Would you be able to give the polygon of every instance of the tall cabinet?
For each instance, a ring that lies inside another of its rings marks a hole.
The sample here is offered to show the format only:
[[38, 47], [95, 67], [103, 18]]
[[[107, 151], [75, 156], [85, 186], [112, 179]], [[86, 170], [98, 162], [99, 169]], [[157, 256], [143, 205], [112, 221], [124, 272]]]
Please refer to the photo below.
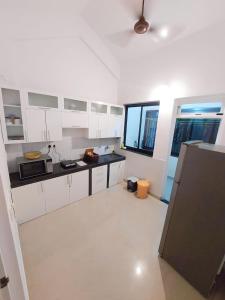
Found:
[[27, 141], [28, 142], [54, 141], [62, 140], [62, 117], [61, 113], [58, 109], [59, 104], [58, 103], [58, 97], [48, 95], [33, 93], [28, 92], [28, 108], [26, 109]]
[[88, 138], [107, 138], [108, 136], [108, 129], [107, 131], [108, 125], [108, 106], [107, 104], [99, 103], [92, 102], [91, 104], [89, 118], [89, 125]]

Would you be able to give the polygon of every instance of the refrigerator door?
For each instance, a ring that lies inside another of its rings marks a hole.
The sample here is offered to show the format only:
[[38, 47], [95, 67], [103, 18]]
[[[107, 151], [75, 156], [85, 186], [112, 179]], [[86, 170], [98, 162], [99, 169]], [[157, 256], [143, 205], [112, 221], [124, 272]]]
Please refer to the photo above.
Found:
[[188, 146], [186, 152], [182, 167], [181, 180], [174, 190], [172, 201], [170, 204], [160, 247], [160, 255], [198, 290], [205, 296], [209, 295], [224, 256], [225, 250], [225, 190], [224, 186], [225, 178], [225, 153], [202, 149], [197, 146]]
[[178, 161], [175, 175], [174, 180], [175, 182], [179, 183], [181, 181], [182, 171], [184, 161], [185, 157], [188, 147], [195, 145], [201, 144], [203, 142], [199, 141], [188, 141], [190, 142], [186, 142], [181, 145], [180, 154], [179, 152], [179, 157]]

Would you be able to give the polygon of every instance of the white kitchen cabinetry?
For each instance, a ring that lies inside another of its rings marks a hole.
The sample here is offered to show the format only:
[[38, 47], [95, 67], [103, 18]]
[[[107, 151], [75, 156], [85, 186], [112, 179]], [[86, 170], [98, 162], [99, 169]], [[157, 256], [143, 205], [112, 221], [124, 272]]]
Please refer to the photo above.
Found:
[[125, 161], [121, 161], [113, 163], [110, 164], [109, 179], [109, 187], [113, 186], [122, 182], [124, 178], [125, 165]]
[[88, 105], [87, 101], [76, 100], [72, 99], [64, 98], [64, 109], [62, 113], [62, 120], [63, 128], [88, 128]]
[[58, 111], [51, 110], [33, 109], [27, 109], [26, 112], [26, 130], [27, 142], [55, 141], [63, 139], [62, 138], [62, 126], [61, 113]]
[[13, 201], [16, 217], [17, 223], [21, 224], [45, 214], [45, 202], [43, 190], [42, 182], [38, 182], [38, 183], [31, 184], [16, 188], [12, 188], [12, 195]]
[[70, 186], [69, 180], [69, 176], [61, 176], [59, 177], [47, 180], [42, 182], [43, 185], [44, 195], [46, 203], [46, 212], [51, 212], [70, 203], [69, 196], [69, 184]]
[[89, 170], [83, 170], [85, 171], [81, 171], [77, 172], [67, 176], [69, 176], [70, 184], [70, 202], [73, 202], [81, 200], [83, 198], [87, 197], [89, 194]]
[[124, 108], [120, 106], [116, 106], [110, 105], [109, 119], [108, 132], [109, 137], [122, 137], [123, 133], [124, 117]]
[[107, 185], [107, 165], [105, 165], [103, 166], [97, 167], [92, 169], [92, 194], [94, 194], [102, 190], [106, 189]]
[[24, 122], [24, 117], [21, 99], [21, 95], [19, 90], [6, 88], [1, 88], [0, 93], [0, 105], [1, 117], [2, 131], [4, 139], [5, 144], [21, 143], [25, 141]]
[[46, 141], [46, 130], [45, 115], [45, 111], [43, 110], [39, 110], [30, 109], [26, 110], [26, 126], [27, 138], [27, 142], [35, 142]]
[[46, 127], [47, 137], [47, 141], [57, 141], [62, 140], [62, 117], [61, 112], [58, 111], [48, 110], [45, 112], [46, 116]]
[[89, 115], [89, 125], [88, 138], [94, 138], [92, 139], [99, 138], [107, 138], [108, 136], [108, 125], [109, 127], [108, 118], [108, 105], [106, 104], [92, 102], [91, 105], [91, 107]]

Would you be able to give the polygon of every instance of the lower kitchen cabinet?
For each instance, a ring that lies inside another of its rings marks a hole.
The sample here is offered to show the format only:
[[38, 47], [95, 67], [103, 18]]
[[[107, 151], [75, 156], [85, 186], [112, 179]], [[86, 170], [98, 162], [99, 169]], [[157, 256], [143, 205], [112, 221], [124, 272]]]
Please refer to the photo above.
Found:
[[107, 165], [103, 165], [105, 166], [96, 167], [92, 169], [92, 194], [94, 194], [102, 190], [106, 189], [107, 185]]
[[16, 188], [12, 188], [12, 195], [15, 212], [17, 223], [21, 224], [45, 214], [46, 210], [45, 209], [45, 201], [42, 182], [38, 182], [38, 183], [31, 184]]
[[[89, 170], [85, 170], [70, 174], [65, 175], [35, 183], [13, 188], [12, 189], [12, 199], [14, 204], [16, 219], [19, 224], [29, 221], [52, 211], [56, 210], [73, 202], [81, 200], [89, 195]], [[107, 188], [108, 169], [108, 165], [92, 168], [92, 195]], [[110, 169], [109, 186], [112, 186], [121, 182], [123, 178], [125, 161], [115, 162], [110, 164]]]
[[85, 170], [83, 171], [82, 171], [68, 175], [70, 180], [70, 188], [69, 192], [70, 202], [74, 202], [86, 197], [89, 195], [89, 170]]
[[43, 186], [45, 202], [46, 202], [46, 212], [50, 212], [62, 207], [70, 203], [69, 196], [69, 187], [70, 185], [69, 176], [63, 176], [51, 179], [42, 182]]
[[125, 161], [120, 161], [118, 162], [112, 163], [110, 164], [109, 177], [109, 187], [110, 187], [117, 184], [121, 183], [123, 181], [125, 168]]

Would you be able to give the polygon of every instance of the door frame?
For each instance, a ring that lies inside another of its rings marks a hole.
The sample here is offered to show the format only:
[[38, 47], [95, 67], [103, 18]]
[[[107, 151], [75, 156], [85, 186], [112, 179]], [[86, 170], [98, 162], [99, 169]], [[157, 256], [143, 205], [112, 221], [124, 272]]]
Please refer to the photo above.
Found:
[[[168, 147], [166, 163], [164, 172], [163, 177], [161, 189], [161, 198], [163, 195], [163, 191], [164, 193], [166, 183], [169, 166], [169, 159], [172, 147], [174, 133], [176, 122], [177, 114], [178, 116], [179, 106], [180, 106], [184, 104], [207, 103], [214, 102], [220, 102], [222, 103], [222, 107], [224, 114], [222, 117], [220, 116], [222, 120], [218, 131], [216, 142], [215, 144], [224, 145], [225, 147], [225, 94], [219, 94], [217, 95], [213, 95], [193, 96], [180, 98], [176, 98], [174, 99], [172, 116], [170, 126], [169, 135], [170, 137]], [[168, 204], [166, 201], [165, 202]]]
[[10, 300], [29, 300], [29, 297], [26, 279], [21, 249], [19, 236], [18, 229], [16, 221], [11, 197], [10, 182], [8, 169], [7, 162], [7, 157], [3, 140], [2, 134], [0, 132], [0, 250], [1, 256], [2, 266], [4, 266], [4, 272], [9, 278], [8, 291]]

